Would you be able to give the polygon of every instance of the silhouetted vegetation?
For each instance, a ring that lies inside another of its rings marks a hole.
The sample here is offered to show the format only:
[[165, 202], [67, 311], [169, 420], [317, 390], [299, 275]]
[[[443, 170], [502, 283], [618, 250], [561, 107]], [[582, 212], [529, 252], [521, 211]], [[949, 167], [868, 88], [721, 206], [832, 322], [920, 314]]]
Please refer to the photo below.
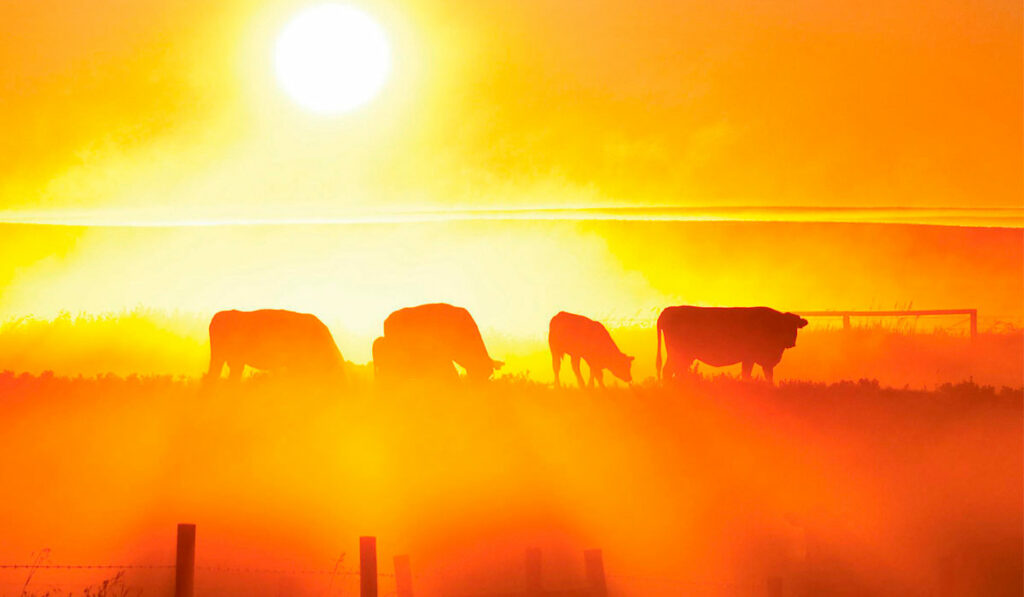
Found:
[[134, 597], [142, 594], [142, 590], [129, 587], [125, 584], [123, 571], [94, 585], [87, 586], [79, 591], [60, 591], [52, 589], [44, 589], [40, 591], [31, 590], [27, 582], [21, 593], [21, 597]]

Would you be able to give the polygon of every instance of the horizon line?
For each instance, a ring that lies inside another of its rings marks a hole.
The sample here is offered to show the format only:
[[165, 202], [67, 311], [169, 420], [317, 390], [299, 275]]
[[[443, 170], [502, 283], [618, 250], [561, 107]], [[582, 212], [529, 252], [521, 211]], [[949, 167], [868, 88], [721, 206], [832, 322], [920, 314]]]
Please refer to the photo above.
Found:
[[28, 225], [82, 227], [166, 228], [189, 227], [356, 225], [449, 222], [494, 221], [548, 221], [701, 222], [893, 224], [993, 228], [1024, 228], [1024, 207], [978, 207], [834, 206], [739, 206], [605, 206], [494, 208], [467, 208], [355, 212], [345, 216], [261, 217], [237, 218], [223, 216], [186, 218], [170, 218], [158, 213], [142, 213], [138, 210], [69, 210], [53, 212], [41, 211], [0, 211], [0, 225]]

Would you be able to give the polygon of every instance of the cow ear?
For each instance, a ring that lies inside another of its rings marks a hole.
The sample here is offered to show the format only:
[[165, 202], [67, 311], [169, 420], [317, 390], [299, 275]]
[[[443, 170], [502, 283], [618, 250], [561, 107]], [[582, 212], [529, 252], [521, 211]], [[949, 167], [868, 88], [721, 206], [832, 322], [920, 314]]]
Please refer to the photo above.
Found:
[[808, 325], [808, 321], [804, 318], [798, 318], [797, 329], [802, 328]]
[[494, 370], [499, 370], [505, 363], [502, 361], [492, 359], [492, 365]]
[[634, 361], [635, 357], [633, 356], [627, 356], [627, 360], [630, 362]]

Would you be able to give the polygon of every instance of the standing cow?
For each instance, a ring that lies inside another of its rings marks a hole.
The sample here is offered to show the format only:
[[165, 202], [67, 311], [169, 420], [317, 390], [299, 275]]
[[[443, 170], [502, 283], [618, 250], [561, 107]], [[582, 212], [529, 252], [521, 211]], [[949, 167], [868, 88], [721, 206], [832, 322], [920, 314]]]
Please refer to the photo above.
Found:
[[631, 382], [631, 364], [635, 357], [625, 355], [619, 350], [604, 325], [587, 317], [562, 311], [555, 315], [550, 321], [548, 338], [556, 386], [561, 384], [559, 377], [561, 362], [567, 353], [570, 357], [572, 367], [580, 387], [585, 385], [580, 369], [580, 359], [586, 361], [590, 371], [590, 377], [588, 385], [593, 386], [595, 381], [603, 388], [603, 370], [608, 369], [613, 375], [626, 382]]
[[443, 303], [434, 303], [401, 309], [390, 314], [384, 322], [384, 335], [373, 342], [373, 354], [375, 377], [384, 381], [410, 379], [452, 381], [458, 378], [453, 362], [465, 369], [469, 378], [478, 381], [486, 380], [504, 363], [490, 358], [474, 319], [466, 309]]
[[[688, 371], [694, 359], [716, 367], [742, 363], [742, 377], [749, 378], [754, 364], [760, 365], [768, 382], [773, 382], [773, 369], [780, 361], [785, 349], [795, 346], [798, 329], [807, 325], [808, 321], [793, 313], [784, 313], [765, 307], [737, 308], [710, 308], [690, 306], [673, 306], [663, 310], [657, 321], [658, 343], [656, 365], [659, 375], [669, 379]], [[663, 336], [666, 346], [667, 360], [662, 370], [661, 347]]]
[[328, 328], [315, 315], [284, 310], [265, 309], [252, 311], [220, 311], [214, 315], [209, 326], [210, 350], [210, 363], [206, 378], [211, 379], [220, 378], [224, 364], [229, 366], [229, 380], [239, 380], [246, 365], [258, 369], [273, 371], [284, 371], [310, 377], [340, 376], [343, 368], [342, 356]]

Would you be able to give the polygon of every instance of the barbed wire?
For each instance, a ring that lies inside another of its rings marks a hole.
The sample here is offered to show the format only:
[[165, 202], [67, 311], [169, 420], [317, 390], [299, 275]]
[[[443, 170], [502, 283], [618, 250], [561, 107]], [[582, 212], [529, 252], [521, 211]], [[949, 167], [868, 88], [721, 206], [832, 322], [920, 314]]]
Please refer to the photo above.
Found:
[[[360, 576], [359, 570], [345, 569], [284, 568], [272, 568], [225, 566], [194, 566], [195, 571], [246, 574], [310, 575]], [[44, 570], [48, 569], [61, 570], [120, 570], [143, 569], [173, 569], [177, 567], [172, 564], [25, 564], [0, 564], [0, 570], [5, 569], [12, 570], [21, 569]], [[395, 574], [380, 572], [375, 576], [385, 578], [394, 578]]]
[[127, 570], [139, 568], [148, 569], [156, 569], [173, 568], [175, 564], [0, 564], [0, 569], [27, 569], [29, 568], [41, 570], [49, 569], [68, 570]]
[[194, 570], [205, 572], [217, 572], [237, 574], [266, 574], [289, 575], [323, 575], [346, 576], [359, 576], [360, 572], [352, 570], [340, 570], [297, 568], [293, 569], [277, 568], [232, 567], [230, 566], [196, 566]]
[[[244, 574], [266, 574], [289, 575], [322, 575], [345, 576], [362, 576], [358, 570], [348, 569], [323, 569], [301, 568], [287, 569], [289, 568], [264, 568], [242, 567], [218, 566], [195, 566], [196, 571], [231, 573]], [[380, 578], [394, 578], [395, 574], [379, 572], [375, 575]]]

